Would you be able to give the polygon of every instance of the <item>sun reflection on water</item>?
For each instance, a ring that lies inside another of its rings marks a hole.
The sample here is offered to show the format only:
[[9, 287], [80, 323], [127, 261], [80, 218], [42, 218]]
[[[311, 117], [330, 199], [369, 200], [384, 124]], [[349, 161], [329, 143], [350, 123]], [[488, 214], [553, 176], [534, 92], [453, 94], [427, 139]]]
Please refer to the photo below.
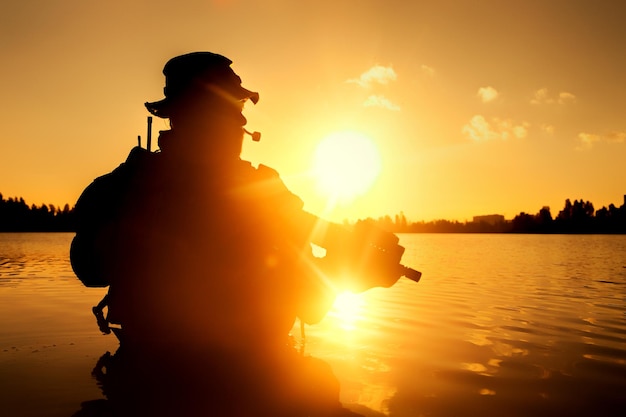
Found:
[[335, 319], [339, 328], [346, 331], [354, 331], [357, 327], [357, 322], [363, 319], [363, 315], [366, 303], [362, 295], [349, 292], [341, 292], [337, 296], [329, 315]]

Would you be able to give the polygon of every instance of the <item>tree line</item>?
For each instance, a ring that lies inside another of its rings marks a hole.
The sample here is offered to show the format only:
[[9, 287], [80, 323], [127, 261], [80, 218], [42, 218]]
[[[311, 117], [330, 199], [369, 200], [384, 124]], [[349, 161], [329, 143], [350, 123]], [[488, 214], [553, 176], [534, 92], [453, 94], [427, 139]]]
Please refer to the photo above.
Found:
[[[549, 207], [542, 207], [536, 214], [520, 213], [511, 220], [505, 220], [494, 222], [479, 221], [463, 222], [444, 220], [409, 222], [403, 213], [396, 214], [393, 218], [389, 215], [375, 219], [375, 223], [381, 228], [398, 233], [562, 233], [583, 233], [626, 234], [626, 203], [618, 208], [613, 204], [595, 211], [593, 204], [588, 201], [567, 199], [563, 208], [554, 218]], [[74, 232], [74, 210], [66, 203], [62, 209], [51, 204], [27, 205], [23, 198], [9, 198], [5, 200], [0, 192], [0, 232]]]
[[5, 200], [0, 192], [0, 232], [68, 232], [73, 231], [74, 226], [73, 219], [74, 214], [73, 209], [67, 204], [62, 208], [49, 204], [43, 204], [40, 206], [33, 204], [29, 206], [21, 197], [9, 198]]
[[554, 218], [548, 206], [542, 207], [536, 214], [520, 213], [511, 220], [504, 220], [496, 222], [475, 221], [463, 222], [444, 220], [437, 220], [429, 222], [409, 222], [402, 212], [394, 217], [386, 216], [376, 219], [377, 224], [384, 229], [398, 233], [518, 233], [589, 234], [593, 233], [602, 234], [626, 234], [626, 203], [618, 208], [613, 204], [595, 211], [593, 204], [588, 201], [567, 199], [563, 208]]

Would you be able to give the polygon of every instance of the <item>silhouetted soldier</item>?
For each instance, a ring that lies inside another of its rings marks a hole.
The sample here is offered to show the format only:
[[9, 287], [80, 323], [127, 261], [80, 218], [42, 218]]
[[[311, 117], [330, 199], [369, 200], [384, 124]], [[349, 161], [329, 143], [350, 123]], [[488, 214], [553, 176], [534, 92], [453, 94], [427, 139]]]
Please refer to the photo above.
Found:
[[[171, 130], [160, 132], [158, 153], [149, 153], [137, 147], [117, 170], [94, 182], [77, 203], [77, 211], [93, 213], [81, 225], [92, 234], [99, 272], [110, 284], [108, 321], [122, 325], [121, 346], [126, 356], [145, 373], [157, 359], [160, 371], [169, 370], [168, 379], [181, 379], [174, 384], [202, 403], [186, 402], [192, 408], [218, 409], [217, 402], [228, 404], [224, 409], [233, 415], [245, 415], [254, 409], [262, 415], [333, 415], [340, 412], [338, 383], [325, 363], [298, 355], [288, 337], [297, 316], [305, 323], [315, 323], [323, 318], [343, 284], [331, 274], [346, 268], [347, 262], [315, 258], [311, 251], [312, 217], [302, 211], [302, 201], [288, 190], [274, 170], [263, 166], [256, 168], [240, 158], [246, 122], [242, 112], [245, 101], [258, 102], [259, 95], [242, 87], [240, 78], [230, 68], [231, 60], [206, 51], [174, 57], [165, 66], [165, 99], [145, 104], [151, 114], [170, 120]], [[379, 275], [358, 282], [358, 289], [392, 285], [402, 275], [391, 267], [393, 261], [381, 269]], [[87, 195], [106, 194], [106, 203], [91, 204]], [[172, 387], [160, 381], [160, 387], [171, 393]], [[154, 409], [166, 410], [167, 406], [160, 403]], [[342, 256], [351, 257], [349, 249]], [[92, 226], [97, 221], [104, 225]]]

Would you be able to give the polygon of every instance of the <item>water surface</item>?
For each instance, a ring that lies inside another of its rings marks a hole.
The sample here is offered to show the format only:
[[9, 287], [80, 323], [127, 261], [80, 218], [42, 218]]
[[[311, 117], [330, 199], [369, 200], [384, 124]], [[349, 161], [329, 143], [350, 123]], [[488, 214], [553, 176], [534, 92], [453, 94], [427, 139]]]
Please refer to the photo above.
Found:
[[[369, 416], [484, 416], [621, 415], [626, 403], [626, 236], [582, 235], [531, 235], [415, 234], [401, 236], [401, 242], [407, 249], [403, 262], [425, 273], [420, 284], [404, 279], [391, 289], [373, 289], [361, 295], [341, 296], [330, 314], [319, 325], [306, 327], [306, 353], [330, 362], [342, 385], [342, 401], [350, 408]], [[90, 311], [106, 290], [85, 288], [72, 274], [67, 255], [72, 234], [0, 234], [0, 409], [12, 416], [70, 416], [81, 408], [81, 402], [103, 397], [90, 373], [100, 355], [117, 347], [114, 337], [100, 335]], [[294, 327], [294, 336], [301, 341], [299, 326]]]

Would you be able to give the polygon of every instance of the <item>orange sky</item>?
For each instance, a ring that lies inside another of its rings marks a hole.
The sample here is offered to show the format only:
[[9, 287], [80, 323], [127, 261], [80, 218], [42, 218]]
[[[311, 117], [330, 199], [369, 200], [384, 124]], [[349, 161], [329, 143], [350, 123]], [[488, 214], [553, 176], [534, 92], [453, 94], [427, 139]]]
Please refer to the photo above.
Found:
[[[534, 213], [547, 204], [556, 216], [566, 198], [591, 200], [597, 208], [613, 203], [621, 206], [626, 189], [626, 2], [613, 1], [403, 1], [297, 1], [281, 0], [147, 1], [24, 0], [0, 4], [0, 110], [0, 192], [4, 197], [21, 196], [30, 204], [73, 204], [83, 188], [96, 176], [108, 172], [122, 162], [138, 135], [145, 137], [145, 101], [161, 99], [163, 85], [162, 66], [170, 57], [195, 50], [207, 50], [227, 55], [247, 88], [261, 92], [259, 105], [246, 107], [249, 129], [263, 132], [261, 143], [247, 141], [243, 157], [276, 168], [290, 188], [304, 199], [308, 210], [339, 220], [404, 212], [409, 220], [468, 219], [475, 215], [498, 213], [510, 218], [522, 211]], [[380, 153], [382, 171], [369, 192], [328, 213], [326, 199], [314, 190], [308, 172], [315, 147], [326, 135], [348, 129], [371, 137]], [[155, 120], [154, 131], [167, 128], [165, 122]]]

